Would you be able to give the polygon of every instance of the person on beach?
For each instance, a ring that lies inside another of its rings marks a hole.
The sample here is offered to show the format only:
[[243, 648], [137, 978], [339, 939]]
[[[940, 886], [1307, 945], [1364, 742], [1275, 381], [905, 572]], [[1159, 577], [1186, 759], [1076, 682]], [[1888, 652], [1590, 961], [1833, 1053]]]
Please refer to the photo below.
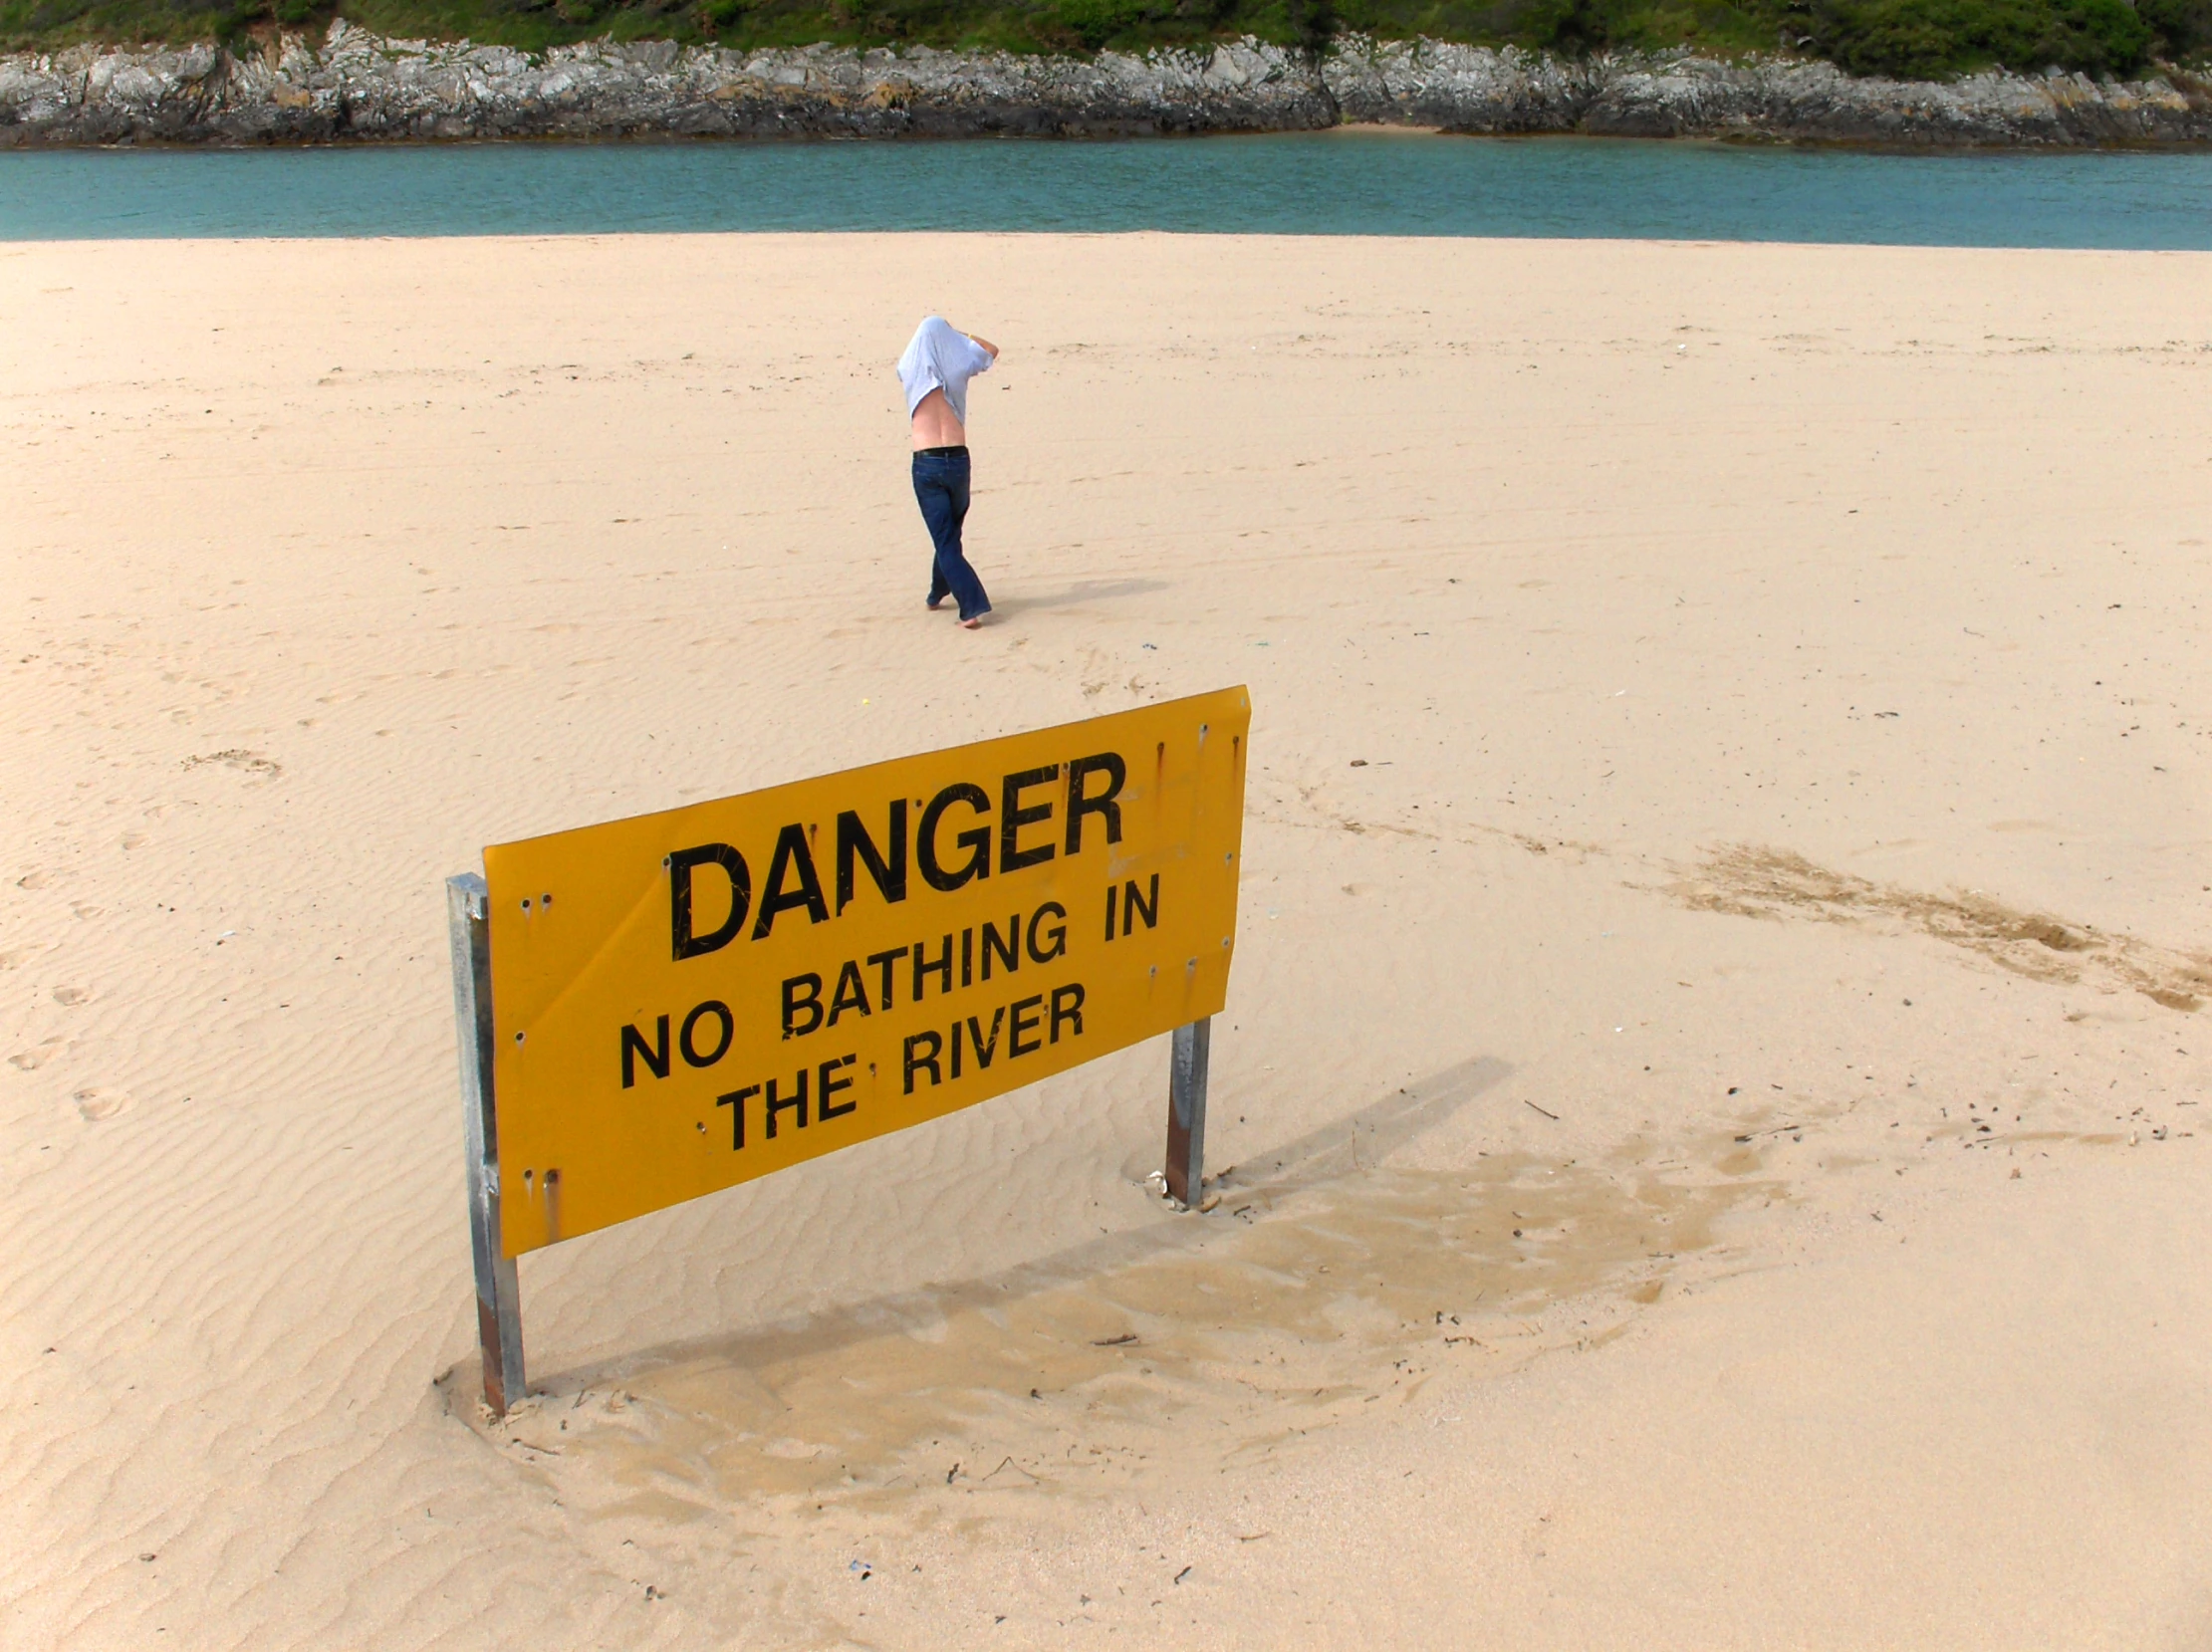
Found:
[[988, 370], [1000, 353], [993, 343], [960, 333], [939, 316], [928, 316], [920, 324], [897, 364], [910, 416], [912, 481], [919, 508], [934, 545], [934, 560], [926, 606], [938, 610], [947, 594], [956, 599], [961, 625], [975, 630], [991, 606], [982, 585], [963, 553], [962, 528], [970, 498], [970, 459], [966, 439], [966, 391], [970, 377]]

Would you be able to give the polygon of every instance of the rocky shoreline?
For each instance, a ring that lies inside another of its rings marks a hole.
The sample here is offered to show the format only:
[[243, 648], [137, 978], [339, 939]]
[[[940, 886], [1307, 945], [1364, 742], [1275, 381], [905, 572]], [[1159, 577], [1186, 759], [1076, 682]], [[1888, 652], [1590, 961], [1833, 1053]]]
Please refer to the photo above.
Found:
[[1994, 72], [1940, 84], [1850, 78], [1827, 63], [1606, 55], [1581, 62], [1443, 43], [1342, 39], [1321, 59], [1248, 39], [1202, 51], [1065, 58], [819, 47], [748, 54], [667, 44], [589, 44], [530, 55], [510, 48], [383, 39], [339, 21], [320, 46], [293, 35], [245, 57], [214, 46], [0, 55], [0, 146], [178, 143], [227, 145], [530, 138], [1091, 136], [1310, 129], [1373, 121], [1463, 132], [1685, 136], [1932, 147], [2179, 146], [2212, 144], [2212, 82], [2174, 70], [2135, 83]]

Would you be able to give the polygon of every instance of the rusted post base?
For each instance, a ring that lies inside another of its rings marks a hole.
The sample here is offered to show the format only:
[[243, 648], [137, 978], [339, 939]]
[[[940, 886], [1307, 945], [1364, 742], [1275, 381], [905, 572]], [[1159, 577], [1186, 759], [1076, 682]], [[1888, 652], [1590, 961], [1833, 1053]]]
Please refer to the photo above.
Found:
[[464, 1121], [465, 1163], [485, 1399], [496, 1418], [527, 1393], [516, 1265], [502, 1250], [490, 985], [487, 888], [482, 876], [466, 874], [447, 879], [448, 908]]
[[1200, 1202], [1203, 1179], [1205, 1120], [1210, 1045], [1210, 1017], [1175, 1029], [1171, 1036], [1170, 1093], [1165, 1174], [1167, 1195], [1186, 1206], [1195, 1207]]

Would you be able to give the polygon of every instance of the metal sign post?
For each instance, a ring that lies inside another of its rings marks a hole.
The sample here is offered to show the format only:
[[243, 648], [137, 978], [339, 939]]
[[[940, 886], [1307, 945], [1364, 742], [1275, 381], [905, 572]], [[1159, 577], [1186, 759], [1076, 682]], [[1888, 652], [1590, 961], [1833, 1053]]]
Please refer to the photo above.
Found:
[[1199, 1205], [1203, 1180], [1204, 1136], [1210, 1049], [1210, 1017], [1176, 1028], [1171, 1035], [1170, 1089], [1165, 1178], [1168, 1195], [1186, 1208]]
[[482, 876], [466, 874], [447, 879], [449, 928], [464, 1121], [465, 1162], [485, 1398], [495, 1417], [504, 1416], [510, 1404], [527, 1394], [516, 1261], [504, 1255], [500, 1237], [500, 1180], [495, 1096], [487, 884]]

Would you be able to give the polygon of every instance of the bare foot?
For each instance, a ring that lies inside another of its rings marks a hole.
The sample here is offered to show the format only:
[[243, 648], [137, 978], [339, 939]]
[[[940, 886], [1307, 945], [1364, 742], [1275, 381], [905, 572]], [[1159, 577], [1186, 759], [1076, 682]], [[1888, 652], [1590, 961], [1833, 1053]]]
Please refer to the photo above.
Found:
[[962, 627], [971, 630], [980, 629], [982, 622], [980, 616], [968, 618], [961, 621]]

